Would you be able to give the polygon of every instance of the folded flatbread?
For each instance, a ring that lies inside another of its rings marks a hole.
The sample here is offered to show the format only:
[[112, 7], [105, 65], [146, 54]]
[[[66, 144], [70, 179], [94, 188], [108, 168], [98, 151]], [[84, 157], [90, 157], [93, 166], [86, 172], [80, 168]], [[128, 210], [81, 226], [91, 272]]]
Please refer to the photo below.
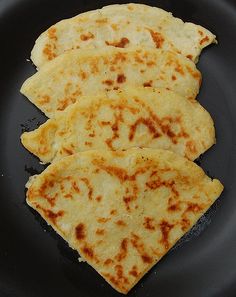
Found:
[[196, 101], [190, 101], [170, 91], [163, 89], [143, 88], [127, 88], [122, 91], [111, 91], [106, 94], [98, 96], [81, 97], [79, 101], [68, 107], [65, 111], [57, 113], [54, 118], [50, 119], [37, 129], [31, 132], [26, 132], [20, 137], [23, 144], [27, 149], [38, 157], [42, 162], [47, 163], [75, 153], [92, 149], [101, 149], [118, 150], [127, 149], [133, 147], [143, 147], [167, 149], [193, 160], [215, 143], [215, 134], [213, 122], [208, 112]]
[[77, 250], [82, 257], [118, 291], [126, 294], [153, 265], [159, 261], [176, 242], [183, 235], [188, 231], [219, 196], [224, 188], [217, 179], [212, 180], [194, 163], [169, 151], [150, 149], [131, 149], [126, 151], [89, 151], [66, 157], [50, 165], [44, 172], [30, 180], [28, 184], [27, 203], [41, 214], [44, 219], [67, 241], [72, 248]]
[[199, 56], [202, 49], [213, 42], [216, 42], [215, 35], [201, 26], [190, 23], [184, 23], [181, 19], [173, 17], [172, 14], [156, 7], [152, 7], [141, 4], [125, 4], [121, 5], [110, 5], [98, 10], [91, 11], [80, 14], [72, 18], [60, 21], [41, 34], [36, 43], [32, 51], [31, 58], [35, 65], [39, 68], [51, 60], [68, 50], [79, 48], [98, 48], [111, 46], [120, 47], [125, 47], [136, 46], [158, 48], [169, 50], [182, 54], [195, 62], [197, 62]]
[[46, 65], [38, 72], [25, 81], [21, 89], [23, 94], [49, 117], [53, 117], [56, 111], [64, 110], [67, 106], [79, 100], [80, 96], [84, 95], [88, 96], [103, 93], [110, 90], [123, 88], [127, 86], [140, 87], [160, 87], [169, 89], [189, 99], [194, 99], [198, 93], [201, 80], [201, 76], [194, 63], [190, 60], [176, 53], [153, 49], [129, 48], [125, 49], [110, 47], [104, 49], [80, 50], [73, 50], [58, 57]]

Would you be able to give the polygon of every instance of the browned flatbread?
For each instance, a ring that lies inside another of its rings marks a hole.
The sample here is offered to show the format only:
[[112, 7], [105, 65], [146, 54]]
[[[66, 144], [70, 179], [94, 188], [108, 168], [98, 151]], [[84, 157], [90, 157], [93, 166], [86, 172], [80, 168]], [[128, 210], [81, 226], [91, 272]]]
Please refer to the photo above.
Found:
[[195, 99], [198, 92], [201, 80], [201, 76], [194, 63], [181, 55], [161, 50], [153, 49], [131, 48], [125, 49], [109, 47], [104, 49], [84, 50], [73, 50], [58, 57], [46, 65], [37, 73], [25, 81], [21, 89], [23, 94], [49, 117], [53, 117], [55, 112], [63, 110], [69, 105], [79, 100], [80, 96], [88, 96], [101, 94], [109, 90], [117, 90], [128, 86], [139, 87], [159, 87], [169, 89], [189, 99]]
[[215, 132], [213, 122], [208, 112], [196, 101], [191, 101], [170, 91], [163, 89], [141, 88], [127, 88], [122, 91], [111, 91], [106, 94], [88, 97], [81, 97], [78, 102], [70, 106], [64, 111], [56, 114], [54, 118], [49, 120], [34, 131], [24, 133], [21, 137], [22, 144], [31, 152], [40, 158], [42, 162], [46, 163], [54, 161], [71, 154], [92, 149], [99, 149], [118, 150], [127, 149], [133, 147], [143, 147], [167, 149], [193, 160], [205, 151], [215, 143]]
[[112, 46], [125, 48], [137, 45], [143, 47], [160, 48], [166, 50], [170, 50], [179, 53], [196, 62], [203, 48], [216, 41], [216, 36], [206, 29], [201, 26], [191, 23], [185, 23], [181, 20], [172, 16], [173, 15], [159, 8], [140, 4], [132, 4], [115, 5], [110, 5], [98, 10], [89, 11], [78, 15], [72, 18], [60, 21], [41, 34], [37, 40], [30, 57], [38, 69], [64, 52], [78, 48], [99, 48]]
[[158, 262], [176, 242], [181, 237], [192, 227], [201, 216], [212, 204], [222, 192], [224, 186], [217, 180], [211, 180], [196, 164], [169, 151], [149, 149], [132, 149], [124, 152], [98, 151], [89, 151], [67, 157], [50, 165], [44, 172], [30, 180], [27, 195], [27, 203], [39, 212], [46, 221], [92, 266], [118, 291], [126, 294], [154, 264]]

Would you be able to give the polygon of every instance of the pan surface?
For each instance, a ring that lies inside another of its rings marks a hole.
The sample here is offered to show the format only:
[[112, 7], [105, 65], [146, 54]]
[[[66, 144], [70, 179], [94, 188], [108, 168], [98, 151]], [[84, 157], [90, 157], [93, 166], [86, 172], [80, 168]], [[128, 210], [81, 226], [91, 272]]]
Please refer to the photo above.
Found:
[[[28, 59], [35, 40], [46, 28], [61, 19], [70, 17], [82, 12], [118, 2], [83, 0], [79, 1], [71, 0], [0, 0], [0, 66], [0, 191], [0, 297], [66, 297], [108, 297], [123, 296], [114, 290], [87, 264], [78, 262], [78, 254], [69, 248], [67, 244], [32, 210], [25, 203], [25, 184], [30, 175], [41, 172], [44, 168], [35, 157], [29, 154], [20, 143], [21, 132], [35, 128], [46, 119], [30, 102], [19, 93], [20, 86], [26, 78], [36, 71]], [[127, 296], [146, 297], [214, 297], [223, 296], [232, 297], [236, 296], [236, 123], [236, 2], [232, 0], [150, 0], [142, 3], [163, 8], [186, 21], [198, 23], [215, 33], [219, 42], [203, 51], [198, 66], [203, 76], [203, 82], [198, 99], [211, 114], [215, 122], [217, 137], [217, 144], [201, 157], [199, 163], [210, 176], [219, 178], [226, 187], [220, 198], [200, 221], [131, 291]]]

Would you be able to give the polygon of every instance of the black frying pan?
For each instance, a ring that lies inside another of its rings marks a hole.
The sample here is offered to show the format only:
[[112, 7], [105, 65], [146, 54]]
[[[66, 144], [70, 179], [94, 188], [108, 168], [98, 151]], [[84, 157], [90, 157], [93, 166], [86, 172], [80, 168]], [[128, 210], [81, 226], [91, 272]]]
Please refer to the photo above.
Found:
[[[42, 171], [44, 167], [21, 146], [19, 138], [22, 131], [35, 128], [46, 118], [18, 92], [23, 81], [36, 71], [31, 63], [26, 61], [38, 35], [50, 25], [61, 19], [70, 17], [84, 11], [101, 7], [115, 2], [104, 1], [48, 0], [0, 0], [0, 128], [0, 190], [0, 297], [75, 297], [105, 297], [122, 296], [114, 290], [86, 263], [77, 263], [78, 255], [32, 210], [25, 204], [25, 191], [24, 186], [29, 176]], [[225, 191], [217, 202], [191, 231], [147, 274], [129, 294], [129, 296], [150, 297], [236, 297], [236, 142], [235, 138], [236, 130], [236, 0], [151, 0], [144, 3], [163, 8], [186, 21], [190, 21], [203, 25], [217, 35], [219, 45], [213, 45], [203, 52], [198, 66], [203, 75], [203, 82], [198, 99], [214, 118], [217, 134], [217, 144], [200, 158], [200, 164], [210, 176], [219, 178], [225, 186]]]

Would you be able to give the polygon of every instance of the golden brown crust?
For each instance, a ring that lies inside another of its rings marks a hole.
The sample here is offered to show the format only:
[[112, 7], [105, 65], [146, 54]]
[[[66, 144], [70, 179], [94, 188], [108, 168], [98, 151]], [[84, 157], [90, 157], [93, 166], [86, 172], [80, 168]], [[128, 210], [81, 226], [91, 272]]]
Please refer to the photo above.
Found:
[[[159, 261], [183, 234], [189, 230], [218, 197], [224, 188], [218, 180], [212, 180], [205, 175], [202, 169], [192, 162], [168, 151], [149, 149], [132, 149], [127, 151], [112, 152], [106, 151], [89, 151], [67, 157], [51, 165], [41, 174], [35, 177], [29, 184], [27, 195], [27, 203], [39, 212], [50, 225], [91, 265], [119, 292], [127, 293], [154, 264]], [[124, 197], [130, 197], [128, 208]], [[100, 196], [102, 200], [96, 200]]]
[[170, 13], [158, 8], [140, 4], [124, 4], [122, 5], [110, 5], [98, 10], [86, 12], [70, 19], [63, 20], [50, 27], [50, 28], [39, 36], [32, 51], [31, 57], [33, 61], [38, 68], [46, 64], [53, 59], [67, 51], [79, 48], [98, 48], [111, 46], [123, 48], [139, 45], [143, 47], [160, 48], [166, 50], [170, 50], [183, 55], [195, 62], [197, 61], [202, 49], [215, 41], [215, 35], [203, 27], [190, 23], [184, 23], [179, 19], [173, 17]]
[[74, 153], [92, 149], [101, 149], [118, 150], [127, 149], [133, 147], [146, 147], [167, 149], [193, 160], [214, 144], [215, 140], [214, 126], [210, 115], [202, 108], [198, 102], [192, 102], [170, 91], [162, 89], [142, 88], [128, 88], [122, 91], [113, 91], [106, 95], [95, 96], [91, 97], [81, 97], [79, 102], [73, 105], [63, 112], [51, 119], [34, 131], [24, 133], [21, 138], [23, 144], [28, 150], [36, 155], [45, 163], [53, 161]]
[[[195, 99], [199, 89], [201, 79], [201, 75], [192, 61], [178, 54], [158, 49], [144, 48], [139, 47], [125, 48], [108, 47], [104, 49], [74, 50], [66, 53], [58, 57], [46, 65], [37, 73], [25, 81], [21, 89], [23, 94], [49, 117], [53, 117], [56, 112], [64, 110], [68, 106], [79, 100], [81, 96], [88, 96], [107, 93], [107, 91], [116, 90], [130, 86], [135, 88], [144, 86], [146, 87], [151, 86], [157, 88], [163, 88], [171, 90], [189, 99]], [[176, 79], [173, 81], [173, 74]]]

